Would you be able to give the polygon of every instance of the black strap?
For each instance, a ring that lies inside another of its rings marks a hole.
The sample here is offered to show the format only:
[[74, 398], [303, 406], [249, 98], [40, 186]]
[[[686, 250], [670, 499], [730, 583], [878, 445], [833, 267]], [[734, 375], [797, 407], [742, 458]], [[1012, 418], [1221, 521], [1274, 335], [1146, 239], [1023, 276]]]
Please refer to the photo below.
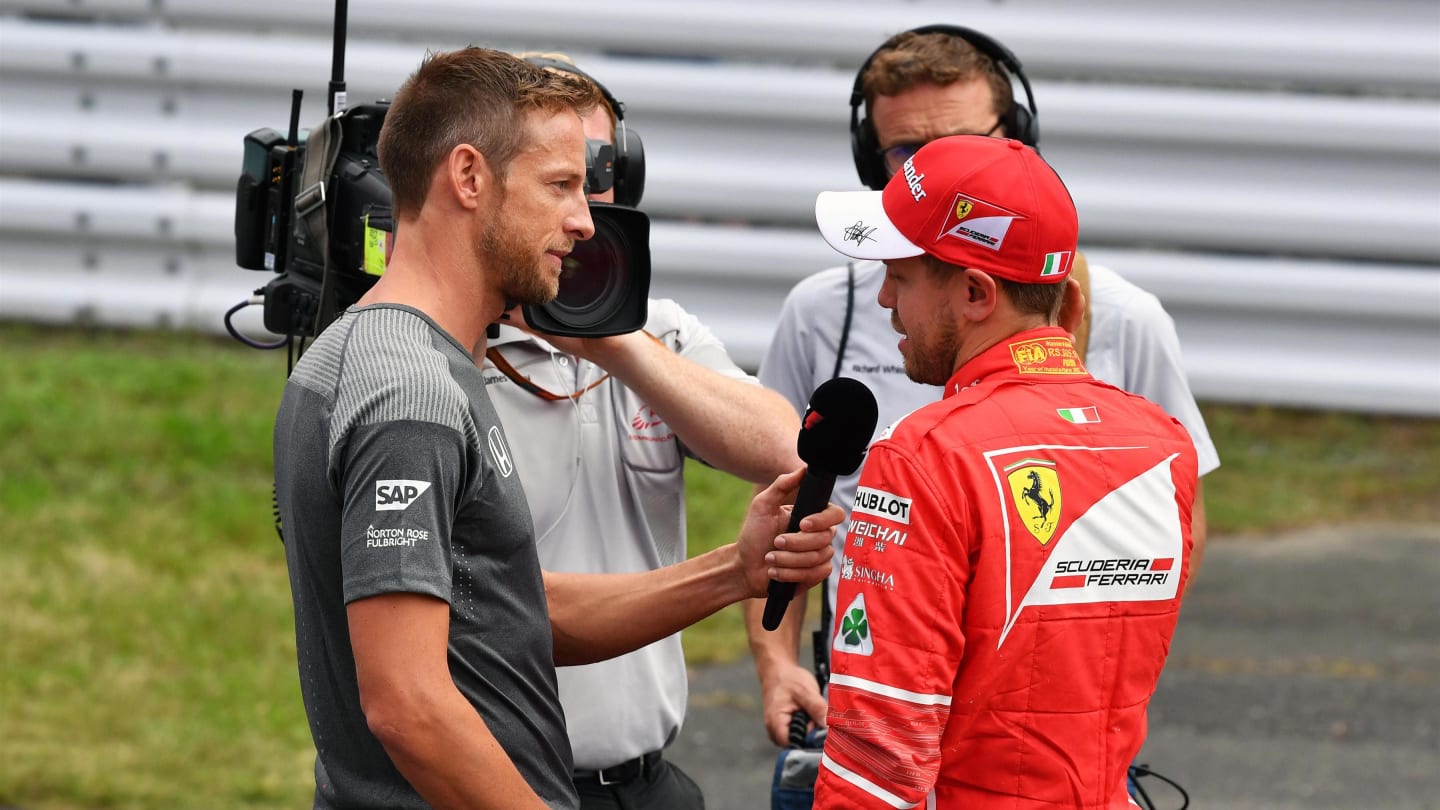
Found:
[[837, 354], [832, 374], [832, 379], [840, 376], [843, 366], [843, 360], [848, 340], [848, 335], [851, 328], [854, 306], [855, 284], [855, 263], [850, 261], [847, 265], [847, 295], [845, 315], [837, 347]]
[[342, 138], [340, 115], [331, 115], [307, 135], [306, 153], [301, 172], [301, 190], [296, 194], [294, 216], [301, 236], [308, 244], [318, 247], [322, 260], [322, 280], [317, 311], [312, 329], [317, 336], [337, 314], [336, 292], [333, 286], [333, 271], [329, 247], [328, 213], [330, 204], [326, 197], [326, 187], [339, 154]]
[[[820, 601], [820, 618], [819, 625], [812, 637], [812, 649], [814, 660], [814, 672], [822, 691], [827, 686], [830, 672], [829, 668], [828, 639], [833, 617], [829, 602], [828, 577], [821, 582]], [[837, 347], [837, 355], [832, 375], [832, 379], [840, 376], [843, 369], [843, 360], [853, 319], [855, 292], [855, 262], [848, 262], [847, 267], [846, 311]]]

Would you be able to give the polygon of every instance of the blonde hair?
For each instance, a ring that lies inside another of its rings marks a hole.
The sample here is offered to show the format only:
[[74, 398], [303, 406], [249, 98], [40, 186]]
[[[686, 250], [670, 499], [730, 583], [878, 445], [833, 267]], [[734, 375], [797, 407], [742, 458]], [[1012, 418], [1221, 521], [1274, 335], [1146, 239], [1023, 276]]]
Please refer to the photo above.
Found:
[[[578, 80], [590, 91], [591, 101], [594, 106], [602, 108], [606, 111], [609, 122], [611, 141], [615, 143], [619, 119], [617, 110], [613, 107], [605, 89], [592, 77], [579, 68], [568, 54], [561, 52], [525, 51], [514, 54], [519, 58], [531, 63], [550, 71], [562, 74]], [[545, 62], [559, 63], [554, 65], [542, 64]], [[569, 66], [568, 70], [561, 65]]]

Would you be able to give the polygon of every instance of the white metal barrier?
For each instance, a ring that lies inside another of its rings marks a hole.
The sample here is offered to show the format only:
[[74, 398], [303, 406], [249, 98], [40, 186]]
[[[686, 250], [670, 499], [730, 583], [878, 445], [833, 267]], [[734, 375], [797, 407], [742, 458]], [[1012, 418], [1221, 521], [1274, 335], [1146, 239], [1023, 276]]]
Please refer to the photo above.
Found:
[[[1142, 10], [1124, 2], [976, 4], [957, 15], [953, 2], [836, 2], [693, 4], [630, 0], [598, 6], [566, 0], [547, 3], [434, 1], [399, 3], [351, 2], [346, 69], [352, 103], [389, 95], [428, 48], [478, 41], [500, 47], [566, 49], [627, 103], [627, 118], [645, 137], [657, 294], [675, 296], [707, 321], [747, 365], [759, 361], [787, 287], [836, 259], [814, 232], [810, 212], [817, 190], [857, 187], [849, 161], [847, 100], [855, 66], [888, 32], [925, 22], [957, 21], [996, 35], [1020, 53], [1035, 84], [1046, 156], [1068, 181], [1082, 212], [1082, 242], [1093, 256], [1159, 295], [1178, 323], [1196, 391], [1205, 398], [1440, 415], [1440, 5], [1384, 0], [1357, 10], [1335, 1], [1180, 2]], [[219, 328], [219, 314], [267, 279], [233, 266], [233, 191], [244, 133], [262, 126], [285, 129], [291, 86], [307, 89], [305, 126], [319, 120], [329, 71], [332, 3], [314, 0], [225, 4], [193, 0], [2, 0], [0, 4], [0, 317]], [[471, 36], [455, 34], [461, 20], [476, 28]]]

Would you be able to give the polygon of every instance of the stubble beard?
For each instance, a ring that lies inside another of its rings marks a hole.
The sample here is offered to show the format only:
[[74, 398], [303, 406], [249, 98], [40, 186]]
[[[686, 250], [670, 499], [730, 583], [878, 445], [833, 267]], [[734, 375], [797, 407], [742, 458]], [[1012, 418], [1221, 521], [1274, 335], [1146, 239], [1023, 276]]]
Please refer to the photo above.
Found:
[[959, 340], [956, 320], [953, 314], [943, 310], [929, 325], [928, 334], [923, 340], [907, 332], [909, 350], [904, 356], [904, 367], [908, 377], [919, 384], [944, 385], [954, 373], [954, 362], [958, 352]]
[[542, 305], [554, 299], [558, 293], [558, 276], [550, 273], [541, 265], [540, 258], [505, 213], [505, 198], [503, 192], [488, 213], [488, 225], [480, 237], [478, 248], [482, 265], [497, 274], [500, 288], [508, 302], [525, 305]]

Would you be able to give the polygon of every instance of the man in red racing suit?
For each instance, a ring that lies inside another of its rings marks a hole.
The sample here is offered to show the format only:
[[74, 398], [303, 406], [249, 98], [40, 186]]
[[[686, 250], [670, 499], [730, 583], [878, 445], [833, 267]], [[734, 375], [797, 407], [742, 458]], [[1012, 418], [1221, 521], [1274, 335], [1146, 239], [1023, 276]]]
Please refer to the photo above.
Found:
[[[1073, 249], [1073, 206], [1055, 194], [1036, 203], [1024, 188], [1060, 182], [1034, 153], [998, 156], [967, 135], [932, 141], [883, 192], [883, 210], [816, 210], [823, 234], [843, 253], [867, 252], [854, 227], [862, 221], [872, 252], [922, 256], [890, 261], [879, 301], [893, 312], [908, 373], [946, 383], [944, 398], [899, 420], [872, 446], [862, 471], [841, 565], [825, 750], [816, 790], [815, 808], [896, 807], [1037, 809], [1130, 807], [1124, 774], [1146, 738], [1146, 708], [1168, 653], [1186, 577], [1197, 461], [1185, 429], [1151, 402], [1095, 380], [1086, 372], [1054, 308], [1041, 322], [1017, 312], [1005, 285], [991, 279], [991, 309], [974, 309], [988, 275], [1033, 285], [1051, 283], [1036, 262]], [[969, 220], [982, 236], [1000, 234], [999, 258], [954, 244], [960, 221], [976, 210], [1009, 220], [1003, 229]], [[888, 225], [913, 246], [886, 245]], [[940, 259], [951, 267], [946, 275], [916, 264]]]

